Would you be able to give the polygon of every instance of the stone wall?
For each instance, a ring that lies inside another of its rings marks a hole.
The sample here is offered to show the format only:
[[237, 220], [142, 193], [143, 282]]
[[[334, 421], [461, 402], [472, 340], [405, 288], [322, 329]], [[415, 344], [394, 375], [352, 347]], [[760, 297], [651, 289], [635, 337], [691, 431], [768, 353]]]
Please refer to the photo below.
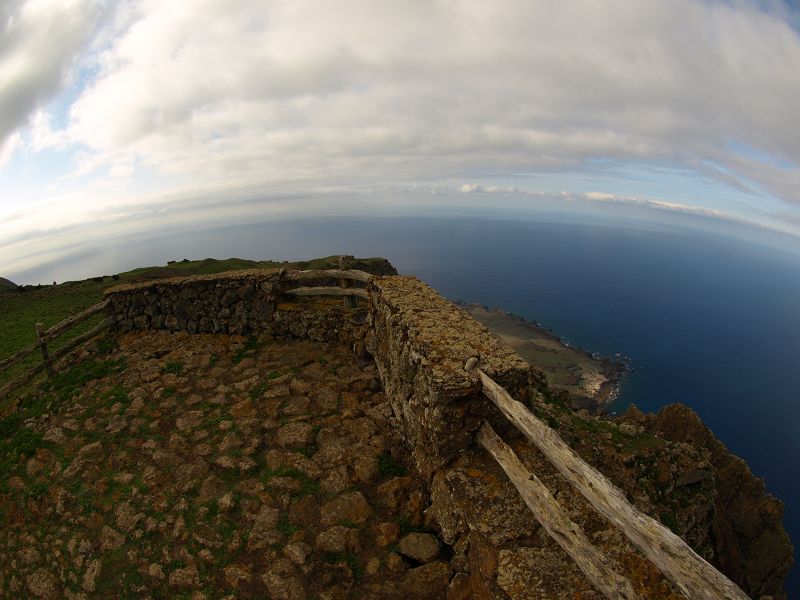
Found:
[[374, 357], [400, 429], [421, 474], [428, 478], [455, 454], [472, 443], [472, 437], [480, 422], [495, 411], [480, 393], [480, 384], [462, 369], [468, 357], [479, 357], [482, 369], [522, 401], [531, 389], [532, 370], [517, 354], [466, 313], [415, 278], [396, 276], [375, 277], [367, 287], [370, 297], [368, 301], [359, 300], [359, 309], [346, 309], [340, 298], [308, 297], [288, 297], [281, 292], [299, 285], [336, 285], [334, 281], [306, 281], [301, 284], [280, 280], [278, 270], [248, 270], [209, 275], [174, 278], [112, 288], [107, 293], [109, 315], [116, 319], [118, 331], [161, 329], [161, 330], [303, 338], [349, 344], [358, 355], [366, 349]]
[[474, 433], [483, 419], [491, 419], [497, 414], [489, 401], [482, 396], [480, 383], [465, 373], [464, 364], [471, 357], [478, 357], [482, 369], [517, 398], [524, 401], [530, 393], [533, 374], [531, 367], [512, 350], [465, 312], [413, 277], [396, 276], [375, 279], [369, 284], [370, 302], [367, 348], [377, 364], [386, 394], [390, 401], [403, 436], [410, 448], [420, 473], [427, 478], [461, 450], [471, 445]]
[[[245, 270], [217, 274], [165, 279], [138, 284], [118, 286], [107, 291], [105, 296], [109, 301], [107, 313], [116, 320], [118, 331], [153, 330], [186, 331], [190, 333], [222, 333], [242, 335], [271, 335], [275, 337], [307, 338], [316, 341], [341, 342], [354, 345], [357, 352], [363, 351], [365, 333], [366, 303], [359, 300], [359, 308], [346, 310], [340, 298], [315, 297], [309, 298], [296, 298], [287, 296], [281, 292], [299, 286], [297, 282], [281, 281], [279, 270]], [[335, 285], [333, 281], [320, 281], [303, 282], [303, 285]]]

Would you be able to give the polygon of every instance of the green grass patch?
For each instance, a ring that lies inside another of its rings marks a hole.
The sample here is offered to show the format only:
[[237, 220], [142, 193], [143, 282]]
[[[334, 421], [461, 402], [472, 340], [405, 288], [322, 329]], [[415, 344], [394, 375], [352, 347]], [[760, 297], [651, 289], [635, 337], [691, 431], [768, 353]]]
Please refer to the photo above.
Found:
[[330, 564], [337, 564], [342, 563], [347, 564], [353, 574], [353, 576], [356, 581], [360, 581], [364, 575], [364, 570], [356, 555], [350, 552], [343, 552], [341, 553], [325, 553], [324, 561]]
[[388, 477], [403, 476], [406, 474], [406, 470], [389, 452], [383, 451], [378, 457], [378, 472], [381, 477]]
[[236, 351], [232, 358], [232, 363], [235, 365], [239, 364], [246, 356], [254, 354], [261, 346], [258, 339], [253, 336], [249, 336], [243, 346]]
[[127, 404], [131, 401], [127, 391], [123, 386], [116, 385], [109, 390], [101, 394], [101, 399], [106, 406], [112, 406], [117, 403]]
[[301, 529], [300, 527], [290, 522], [288, 514], [286, 511], [282, 511], [279, 516], [279, 519], [276, 528], [280, 533], [290, 538], [293, 534]]
[[0, 420], [0, 493], [9, 493], [8, 480], [16, 470], [21, 461], [34, 455], [39, 448], [48, 447], [53, 445], [43, 440], [41, 434], [24, 426], [23, 416], [17, 413]]
[[178, 361], [172, 361], [174, 362], [169, 362], [164, 366], [162, 367], [161, 372], [163, 374], [169, 374], [180, 375], [183, 370], [183, 366], [182, 362]]
[[125, 359], [109, 359], [100, 361], [88, 360], [77, 364], [65, 371], [56, 375], [42, 386], [45, 391], [51, 391], [55, 393], [59, 400], [64, 401], [69, 400], [82, 387], [90, 381], [121, 373], [126, 367]]
[[397, 520], [400, 530], [399, 534], [401, 538], [411, 533], [419, 532], [423, 532], [423, 529], [413, 524], [408, 514], [402, 514]]

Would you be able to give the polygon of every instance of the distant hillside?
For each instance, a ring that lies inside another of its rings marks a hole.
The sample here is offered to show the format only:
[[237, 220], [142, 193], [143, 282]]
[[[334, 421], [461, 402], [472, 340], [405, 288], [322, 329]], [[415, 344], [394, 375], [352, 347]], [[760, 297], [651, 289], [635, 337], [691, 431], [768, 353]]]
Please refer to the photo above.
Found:
[[5, 278], [0, 277], [0, 290], [13, 290], [18, 289], [19, 286], [11, 281]]

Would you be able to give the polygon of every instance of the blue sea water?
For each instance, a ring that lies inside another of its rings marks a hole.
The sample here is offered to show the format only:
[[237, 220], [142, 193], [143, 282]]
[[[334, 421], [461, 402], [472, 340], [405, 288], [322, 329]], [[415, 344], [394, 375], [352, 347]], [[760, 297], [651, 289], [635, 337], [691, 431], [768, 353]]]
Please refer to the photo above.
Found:
[[[800, 254], [697, 229], [640, 224], [587, 223], [550, 221], [504, 221], [469, 218], [341, 218], [239, 226], [157, 236], [106, 248], [105, 257], [123, 257], [130, 264], [94, 267], [91, 275], [149, 264], [163, 264], [169, 259], [239, 256], [246, 258], [299, 259], [338, 253], [386, 257], [403, 273], [415, 274], [447, 297], [504, 309], [548, 326], [571, 343], [607, 355], [621, 353], [630, 358], [632, 369], [612, 410], [623, 410], [630, 402], [649, 412], [676, 401], [692, 406], [730, 450], [746, 459], [753, 472], [766, 480], [767, 489], [786, 502], [784, 522], [795, 544], [800, 537]], [[788, 585], [789, 597], [800, 597], [800, 580], [795, 569]]]

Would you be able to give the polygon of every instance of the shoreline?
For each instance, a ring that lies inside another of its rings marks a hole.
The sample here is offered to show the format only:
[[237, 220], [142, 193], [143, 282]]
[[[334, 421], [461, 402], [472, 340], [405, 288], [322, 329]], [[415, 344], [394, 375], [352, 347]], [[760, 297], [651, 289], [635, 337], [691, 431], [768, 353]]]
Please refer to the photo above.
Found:
[[531, 321], [503, 309], [491, 309], [478, 303], [467, 303], [458, 301], [458, 305], [514, 349], [526, 361], [544, 372], [551, 387], [565, 392], [576, 410], [585, 409], [594, 414], [602, 414], [619, 397], [625, 377], [629, 371], [629, 360], [620, 354], [610, 357], [603, 356], [572, 345], [566, 340], [560, 337], [551, 329], [536, 321]]

